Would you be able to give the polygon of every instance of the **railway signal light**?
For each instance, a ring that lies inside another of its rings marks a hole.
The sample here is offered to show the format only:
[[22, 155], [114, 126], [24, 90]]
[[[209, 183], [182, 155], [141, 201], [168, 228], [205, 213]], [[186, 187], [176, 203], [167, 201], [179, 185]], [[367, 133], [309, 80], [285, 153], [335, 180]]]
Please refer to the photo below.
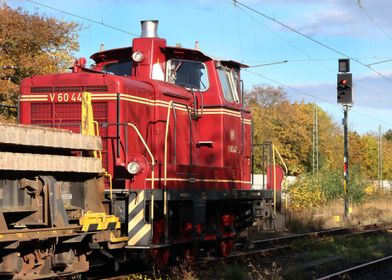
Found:
[[350, 73], [339, 73], [337, 76], [337, 102], [343, 104], [348, 104], [346, 105], [352, 104], [352, 74]]
[[339, 71], [339, 72], [344, 73], [350, 72], [350, 60], [348, 59], [339, 59], [338, 67]]
[[349, 157], [348, 148], [348, 113], [349, 109], [352, 105], [353, 98], [352, 93], [352, 74], [347, 72], [350, 72], [350, 59], [339, 59], [338, 69], [340, 73], [337, 74], [337, 102], [343, 105], [344, 119], [343, 117], [344, 135], [344, 176], [343, 180], [344, 202], [344, 217], [346, 220], [349, 219], [349, 209], [348, 184], [348, 171], [349, 167], [348, 162]]

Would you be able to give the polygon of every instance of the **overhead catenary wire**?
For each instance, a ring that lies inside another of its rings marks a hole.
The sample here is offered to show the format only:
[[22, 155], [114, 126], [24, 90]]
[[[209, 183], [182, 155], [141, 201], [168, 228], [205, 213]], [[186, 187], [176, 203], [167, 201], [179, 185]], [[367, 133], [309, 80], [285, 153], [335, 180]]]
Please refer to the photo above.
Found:
[[[254, 21], [261, 25], [270, 32], [279, 38], [284, 41], [289, 45], [306, 56], [308, 59], [312, 59], [312, 56], [311, 56], [299, 47], [287, 39], [280, 35], [271, 28], [268, 27], [257, 20], [250, 14], [241, 7], [237, 6], [235, 7], [239, 9], [242, 11], [250, 18]], [[333, 71], [328, 66], [324, 64], [319, 61], [315, 60], [312, 61], [317, 62], [321, 65], [326, 69], [330, 71]]]
[[364, 13], [376, 26], [388, 39], [392, 41], [392, 36], [387, 33], [374, 19], [360, 1], [357, 0], [356, 3], [357, 5]]
[[[274, 79], [268, 77], [259, 73], [245, 69], [245, 71], [252, 74], [274, 83], [285, 88], [290, 89], [303, 95], [308, 96], [316, 100], [318, 100], [328, 104], [334, 105], [338, 107], [338, 105], [329, 101], [329, 100], [324, 99], [300, 89], [287, 85]], [[389, 126], [392, 126], [392, 123], [390, 123], [384, 120], [382, 120], [367, 114], [359, 111], [351, 107], [351, 111], [355, 112], [356, 114], [361, 115], [370, 119], [372, 119], [378, 122], [383, 123]]]
[[[302, 59], [279, 59], [286, 62], [317, 62], [327, 70], [332, 73], [336, 72], [322, 62], [323, 61], [330, 61], [334, 60], [335, 61], [341, 57], [333, 58], [315, 58], [310, 55], [282, 36], [256, 19], [250, 14], [241, 7], [236, 5], [234, 6], [242, 11], [250, 18], [255, 22], [261, 25], [272, 33], [279, 38], [284, 41], [292, 47], [305, 55], [308, 58]], [[373, 56], [369, 57], [357, 57], [357, 59], [385, 59], [379, 62], [366, 64], [369, 69], [369, 66], [385, 62], [392, 60], [392, 58], [388, 57], [382, 57]], [[254, 62], [249, 61], [243, 62], [246, 64], [252, 65], [256, 63], [270, 64], [275, 64], [276, 59], [271, 61], [269, 60], [267, 61], [252, 61]], [[368, 89], [361, 85], [355, 83], [353, 84], [357, 86], [368, 91]]]
[[[310, 40], [332, 51], [345, 57], [349, 58], [358, 63], [371, 70], [383, 78], [392, 83], [392, 80], [391, 80], [381, 73], [375, 70], [368, 65], [363, 63], [357, 59], [351, 57], [327, 45], [306, 35], [295, 29], [279, 21], [248, 6], [238, 1], [233, 0], [237, 8], [243, 7], [247, 9], [271, 20], [300, 35], [305, 37]], [[24, 0], [36, 5], [40, 6], [62, 13], [87, 21], [121, 32], [137, 37], [139, 36], [136, 34], [122, 29], [102, 22], [85, 17], [63, 10], [31, 0]], [[295, 88], [285, 85], [279, 82], [268, 78], [263, 75], [263, 78], [271, 81], [293, 90], [320, 100], [324, 102], [331, 103], [323, 99]], [[359, 113], [373, 119], [379, 121], [386, 123], [386, 122], [365, 114]], [[314, 59], [306, 54], [309, 60], [317, 61], [319, 59]], [[322, 66], [326, 67], [325, 65]]]
[[392, 80], [385, 75], [381, 73], [381, 72], [374, 69], [370, 66], [357, 59], [334, 48], [318, 40], [313, 38], [310, 36], [278, 20], [247, 5], [237, 0], [232, 0], [235, 7], [241, 6], [257, 14], [274, 22], [295, 33], [327, 49], [353, 61], [356, 62], [364, 67], [369, 69], [382, 78], [392, 84]]
[[[377, 71], [370, 67], [370, 65], [364, 63], [357, 58], [352, 58], [352, 57], [341, 52], [319, 41], [312, 38], [281, 22], [250, 7], [238, 1], [233, 0], [235, 8], [238, 8], [254, 20], [261, 24], [260, 22], [256, 20], [248, 13], [241, 8], [241, 6], [247, 9], [271, 20], [300, 35], [305, 37], [310, 40], [342, 56], [349, 58], [374, 72], [379, 76], [388, 81], [392, 83], [392, 80], [387, 77], [383, 74]], [[292, 90], [319, 100], [333, 105], [337, 105], [326, 100], [306, 92], [286, 85], [275, 80], [269, 78], [260, 74], [252, 72], [255, 74], [260, 76], [265, 79]], [[392, 124], [356, 110], [351, 110], [356, 113], [365, 117], [390, 125]], [[320, 63], [324, 67], [331, 72], [335, 72], [325, 65], [318, 59], [314, 59], [309, 55], [302, 50], [295, 46], [294, 46], [298, 51], [298, 49], [307, 56], [309, 60]], [[287, 40], [276, 34], [277, 36], [293, 46], [293, 44]], [[366, 88], [362, 86], [355, 83], [356, 86], [366, 89]], [[288, 61], [292, 61], [294, 60], [285, 59]], [[250, 73], [252, 71], [246, 70]], [[270, 30], [272, 32], [275, 34], [274, 32]]]
[[[361, 30], [362, 36], [366, 37], [370, 50], [374, 57], [376, 55], [374, 41], [373, 43], [372, 37], [374, 34], [373, 30], [372, 29], [367, 23], [366, 25], [366, 19], [364, 14], [362, 13], [359, 14], [361, 15], [357, 15], [357, 20], [363, 22], [363, 27], [362, 25]], [[354, 44], [355, 47], [357, 47], [356, 44]], [[358, 49], [356, 48], [356, 49], [357, 51]], [[352, 21], [351, 17], [350, 18]]]
[[[279, 60], [285, 60], [288, 62], [307, 62], [326, 61], [336, 61], [340, 58], [338, 57], [332, 57], [328, 58], [324, 57], [317, 58], [312, 57], [308, 58], [302, 58], [304, 59], [298, 58], [290, 58], [271, 60], [264, 60], [246, 61], [242, 62], [245, 64], [264, 63], [270, 63]], [[375, 57], [371, 56], [372, 57], [358, 57], [358, 59], [373, 59], [371, 60], [378, 59], [383, 59], [383, 61], [380, 61], [372, 63], [368, 63], [367, 65], [373, 65], [390, 61], [392, 61], [392, 57], [378, 57], [380, 56]]]
[[293, 90], [302, 94], [308, 96], [326, 103], [332, 104], [332, 103], [325, 99], [319, 97], [315, 95], [309, 93], [300, 89], [289, 86], [285, 84], [274, 79], [268, 77], [264, 75], [247, 69], [243, 69], [247, 72], [260, 77], [264, 79], [279, 85], [286, 88]]
[[140, 36], [136, 34], [122, 29], [102, 22], [85, 17], [63, 10], [50, 6], [31, 0], [24, 0], [27, 2], [53, 10], [62, 13], [81, 19], [87, 21], [113, 29], [133, 36], [137, 37]]
[[[286, 59], [281, 62], [287, 63], [285, 62], [293, 62], [310, 61], [318, 63], [331, 73], [337, 73], [321, 61], [326, 60], [336, 60], [339, 58], [330, 58], [316, 59], [314, 58], [310, 55], [285, 38], [281, 36], [263, 24], [259, 21], [255, 19], [252, 15], [247, 12], [242, 8], [238, 6], [235, 7], [239, 9], [242, 11], [249, 17], [254, 21], [261, 25], [275, 35], [297, 50], [304, 54], [307, 58], [307, 59], [298, 60], [290, 59]], [[324, 100], [313, 95], [302, 91], [301, 93], [330, 104], [332, 104], [331, 102]], [[370, 91], [370, 90], [363, 86], [357, 83], [354, 83], [354, 85], [368, 91]], [[264, 64], [261, 64], [261, 66], [272, 64], [277, 64], [276, 61], [269, 61]], [[368, 115], [365, 117], [368, 117], [379, 121], [378, 119]], [[281, 84], [283, 86], [287, 88], [291, 88], [289, 86]], [[269, 79], [269, 80], [279, 84], [279, 82]], [[290, 89], [297, 91], [298, 91], [298, 89], [292, 88]], [[353, 111], [359, 114], [362, 114], [354, 110]], [[259, 65], [253, 65], [250, 67], [254, 67]], [[375, 58], [373, 57], [367, 57], [370, 58]], [[267, 79], [265, 76], [263, 77]], [[251, 74], [251, 71], [247, 71], [250, 72]]]

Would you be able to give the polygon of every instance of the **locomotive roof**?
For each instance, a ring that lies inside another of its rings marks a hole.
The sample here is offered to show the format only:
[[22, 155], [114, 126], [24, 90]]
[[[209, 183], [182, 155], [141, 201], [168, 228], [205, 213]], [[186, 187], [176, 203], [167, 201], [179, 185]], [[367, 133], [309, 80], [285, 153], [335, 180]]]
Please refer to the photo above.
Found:
[[[204, 61], [213, 60], [219, 62], [223, 65], [232, 68], [246, 68], [249, 66], [233, 60], [218, 59], [208, 55], [197, 49], [191, 49], [179, 47], [173, 47], [167, 46], [162, 48], [162, 51], [166, 54], [171, 57], [186, 58], [192, 58], [200, 61]], [[132, 52], [132, 47], [126, 47], [122, 48], [119, 48], [102, 51], [93, 54], [89, 57], [97, 63], [113, 60], [119, 57], [130, 57]]]
[[105, 61], [113, 60], [119, 57], [126, 57], [127, 55], [130, 57], [132, 53], [132, 47], [126, 47], [122, 48], [119, 48], [102, 51], [95, 53], [89, 57], [92, 59], [97, 63], [99, 63]]
[[232, 60], [224, 60], [213, 57], [208, 55], [197, 49], [191, 49], [179, 47], [174, 47], [166, 46], [163, 50], [164, 52], [173, 56], [184, 57], [191, 57], [201, 61], [214, 60], [219, 62], [223, 65], [230, 67], [239, 68], [246, 68], [249, 66]]

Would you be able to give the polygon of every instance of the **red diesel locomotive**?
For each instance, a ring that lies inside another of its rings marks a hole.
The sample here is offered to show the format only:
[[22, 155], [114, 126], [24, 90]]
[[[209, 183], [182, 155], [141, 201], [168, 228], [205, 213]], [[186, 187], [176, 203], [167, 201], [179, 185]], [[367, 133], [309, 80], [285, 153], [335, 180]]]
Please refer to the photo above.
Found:
[[[105, 195], [101, 201], [106, 213], [117, 216], [121, 223], [121, 237], [127, 237], [126, 241], [116, 246], [116, 252], [107, 251], [115, 258], [119, 248], [122, 253], [141, 250], [148, 253], [158, 266], [163, 266], [174, 251], [185, 257], [193, 257], [200, 246], [213, 244], [221, 255], [227, 256], [233, 244], [233, 238], [256, 220], [268, 220], [272, 218], [273, 194], [271, 190], [251, 190], [252, 130], [250, 113], [244, 106], [240, 69], [248, 66], [231, 60], [216, 60], [197, 49], [166, 46], [166, 40], [157, 36], [157, 21], [143, 21], [141, 38], [134, 38], [132, 47], [101, 51], [92, 55], [95, 65], [87, 69], [83, 58], [76, 61], [70, 73], [36, 76], [25, 79], [21, 86], [19, 123], [65, 129], [77, 133], [81, 131], [80, 123], [82, 118], [81, 99], [85, 92], [91, 93], [93, 116], [98, 125], [97, 131], [102, 140], [102, 163], [106, 172]], [[81, 213], [86, 210], [80, 204], [76, 195], [65, 194], [71, 206], [81, 208]]]

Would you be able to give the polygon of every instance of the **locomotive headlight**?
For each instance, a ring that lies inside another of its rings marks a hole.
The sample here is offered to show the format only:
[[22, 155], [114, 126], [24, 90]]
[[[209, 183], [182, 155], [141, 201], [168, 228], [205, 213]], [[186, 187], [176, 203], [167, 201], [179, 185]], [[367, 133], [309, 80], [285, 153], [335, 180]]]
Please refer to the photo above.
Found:
[[128, 163], [127, 167], [127, 171], [131, 174], [134, 175], [138, 174], [141, 170], [141, 166], [140, 166], [139, 162], [135, 161], [131, 161], [133, 162]]
[[132, 59], [136, 62], [141, 62], [144, 58], [144, 57], [143, 53], [139, 51], [135, 51], [132, 55]]

